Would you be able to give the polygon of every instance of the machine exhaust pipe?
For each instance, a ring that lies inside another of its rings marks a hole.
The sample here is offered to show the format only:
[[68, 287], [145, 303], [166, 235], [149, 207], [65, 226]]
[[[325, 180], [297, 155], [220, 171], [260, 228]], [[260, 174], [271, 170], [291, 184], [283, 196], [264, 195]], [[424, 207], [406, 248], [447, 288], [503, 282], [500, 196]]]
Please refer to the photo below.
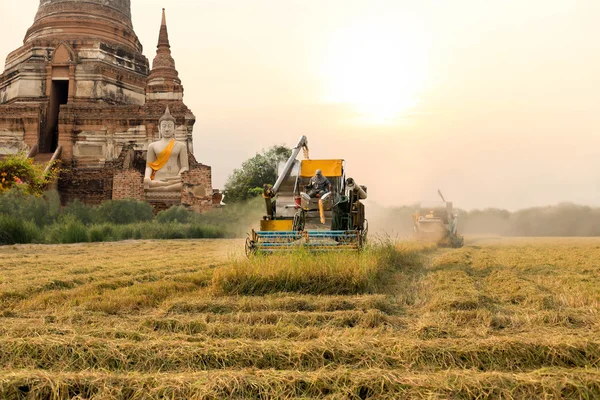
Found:
[[360, 185], [356, 184], [355, 180], [352, 178], [348, 178], [346, 182], [348, 191], [357, 191], [358, 193], [359, 199], [363, 200], [367, 198], [367, 194], [365, 190]]

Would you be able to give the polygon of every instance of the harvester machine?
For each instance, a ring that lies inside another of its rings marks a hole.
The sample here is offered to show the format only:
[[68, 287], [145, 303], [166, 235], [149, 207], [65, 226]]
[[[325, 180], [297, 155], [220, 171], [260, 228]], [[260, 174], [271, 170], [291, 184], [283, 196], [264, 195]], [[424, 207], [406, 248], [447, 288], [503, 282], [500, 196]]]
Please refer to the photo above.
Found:
[[[360, 250], [365, 244], [368, 228], [363, 200], [367, 198], [367, 187], [358, 185], [352, 178], [346, 177], [345, 162], [341, 159], [329, 159], [311, 160], [309, 156], [308, 144], [306, 136], [302, 136], [287, 162], [279, 164], [278, 177], [273, 186], [264, 184], [263, 195], [267, 212], [260, 222], [260, 227], [258, 231], [253, 230], [246, 241], [246, 254], [283, 252], [299, 248], [306, 248], [312, 251], [327, 251]], [[319, 169], [330, 185], [321, 193], [311, 193], [309, 184]], [[301, 150], [304, 150], [304, 160], [296, 160]]]
[[441, 246], [447, 246], [455, 248], [463, 247], [464, 239], [458, 232], [458, 215], [453, 209], [453, 203], [446, 201], [440, 190], [437, 191], [442, 201], [440, 202], [421, 203], [415, 214], [413, 214], [414, 232], [416, 238], [420, 240], [435, 242]]

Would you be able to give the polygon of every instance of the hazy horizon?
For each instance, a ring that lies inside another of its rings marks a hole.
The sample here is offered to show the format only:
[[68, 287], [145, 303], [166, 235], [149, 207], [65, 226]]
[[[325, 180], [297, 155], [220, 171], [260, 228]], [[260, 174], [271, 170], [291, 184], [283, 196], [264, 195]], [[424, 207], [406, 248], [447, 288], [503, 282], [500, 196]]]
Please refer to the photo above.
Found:
[[[371, 201], [387, 206], [398, 206], [436, 198], [438, 189], [460, 209], [496, 207], [510, 210], [568, 202], [600, 207], [600, 41], [600, 2], [595, 0], [518, 1], [434, 0], [415, 1], [389, 0], [257, 0], [251, 3], [238, 0], [206, 0], [182, 1], [132, 0], [132, 21], [147, 58], [153, 62], [162, 10], [165, 6], [172, 53], [185, 90], [184, 101], [196, 116], [194, 147], [197, 160], [213, 167], [213, 187], [222, 189], [228, 175], [246, 159], [275, 144], [294, 146], [301, 135], [308, 136], [312, 158], [345, 158], [349, 175], [368, 187]], [[39, 0], [22, 0], [17, 8], [7, 0], [0, 0], [4, 23], [0, 28], [2, 71], [7, 54], [20, 46], [38, 8]]]

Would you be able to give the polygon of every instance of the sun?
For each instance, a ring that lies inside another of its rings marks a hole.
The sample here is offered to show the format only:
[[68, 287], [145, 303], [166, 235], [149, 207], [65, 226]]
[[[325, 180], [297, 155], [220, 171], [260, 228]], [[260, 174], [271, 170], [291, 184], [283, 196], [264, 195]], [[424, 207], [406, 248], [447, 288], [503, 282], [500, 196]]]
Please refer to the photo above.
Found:
[[395, 123], [410, 113], [419, 103], [419, 93], [423, 88], [426, 75], [426, 44], [417, 31], [402, 27], [371, 23], [336, 32], [328, 47], [322, 66], [322, 72], [325, 83], [324, 102], [350, 105], [356, 113], [360, 122], [371, 124], [388, 124]]

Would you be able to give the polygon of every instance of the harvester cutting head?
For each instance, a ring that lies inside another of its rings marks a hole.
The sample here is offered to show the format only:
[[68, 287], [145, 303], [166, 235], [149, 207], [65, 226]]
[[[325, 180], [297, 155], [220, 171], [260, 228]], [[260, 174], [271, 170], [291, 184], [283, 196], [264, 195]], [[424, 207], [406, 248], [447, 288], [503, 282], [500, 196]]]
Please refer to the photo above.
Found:
[[345, 251], [352, 250], [356, 251], [361, 249], [364, 239], [360, 232], [352, 231], [313, 230], [295, 231], [256, 231], [252, 230], [251, 238], [247, 238], [246, 245], [246, 253], [248, 256], [256, 252], [263, 253], [274, 253], [291, 251], [295, 249], [303, 248], [312, 251]]

